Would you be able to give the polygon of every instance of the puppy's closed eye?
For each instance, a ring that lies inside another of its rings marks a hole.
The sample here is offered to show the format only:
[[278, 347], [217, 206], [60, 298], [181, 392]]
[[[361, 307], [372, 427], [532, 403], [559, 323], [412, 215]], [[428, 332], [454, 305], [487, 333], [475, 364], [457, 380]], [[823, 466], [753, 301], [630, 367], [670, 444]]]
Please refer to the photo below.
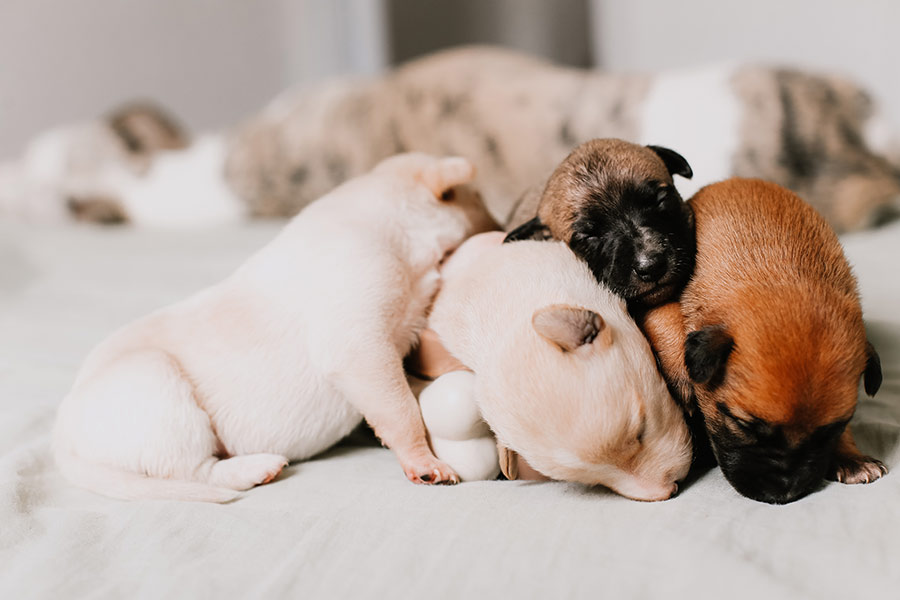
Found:
[[440, 199], [448, 202], [454, 200], [456, 195], [455, 190], [452, 188], [446, 190], [441, 194]]

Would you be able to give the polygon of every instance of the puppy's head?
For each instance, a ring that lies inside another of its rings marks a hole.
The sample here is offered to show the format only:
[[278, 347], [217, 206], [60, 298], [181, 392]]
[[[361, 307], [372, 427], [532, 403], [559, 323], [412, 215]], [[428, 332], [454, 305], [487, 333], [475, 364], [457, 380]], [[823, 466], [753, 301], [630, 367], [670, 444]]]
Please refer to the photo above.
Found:
[[597, 139], [579, 146], [563, 161], [550, 178], [540, 201], [537, 217], [510, 233], [508, 240], [549, 237], [565, 241], [577, 255], [587, 262], [596, 278], [632, 304], [650, 306], [659, 304], [676, 294], [686, 282], [693, 268], [695, 242], [692, 212], [674, 186], [672, 176], [677, 174], [690, 179], [692, 171], [685, 159], [674, 151], [658, 146], [642, 146], [615, 139]]
[[667, 499], [677, 491], [677, 482], [686, 476], [691, 456], [690, 438], [681, 414], [656, 369], [650, 347], [625, 312], [620, 300], [606, 318], [591, 310], [570, 305], [551, 305], [538, 309], [519, 335], [510, 336], [506, 345], [495, 350], [501, 358], [497, 369], [479, 374], [477, 391], [483, 416], [503, 444], [519, 453], [537, 470], [550, 478], [604, 486], [633, 499], [651, 501]]
[[788, 503], [814, 491], [822, 482], [839, 438], [853, 414], [856, 405], [859, 380], [863, 376], [866, 393], [874, 394], [882, 382], [878, 355], [865, 339], [860, 315], [857, 328], [848, 329], [826, 311], [859, 312], [849, 305], [841, 307], [813, 307], [811, 318], [801, 321], [776, 314], [768, 314], [763, 327], [747, 326], [743, 320], [732, 324], [710, 324], [689, 333], [685, 343], [685, 362], [715, 455], [728, 481], [744, 496], [770, 503]]

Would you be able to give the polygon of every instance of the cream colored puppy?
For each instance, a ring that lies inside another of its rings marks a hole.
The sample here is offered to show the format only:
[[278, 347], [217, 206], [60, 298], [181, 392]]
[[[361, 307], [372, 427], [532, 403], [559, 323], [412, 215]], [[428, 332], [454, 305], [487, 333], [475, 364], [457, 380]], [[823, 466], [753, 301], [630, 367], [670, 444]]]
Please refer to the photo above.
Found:
[[439, 284], [438, 263], [470, 234], [495, 227], [476, 192], [463, 185], [473, 179], [473, 167], [465, 159], [409, 154], [386, 159], [370, 173], [342, 185], [305, 209], [273, 240], [224, 281], [181, 302], [148, 315], [113, 334], [90, 354], [59, 410], [54, 436], [55, 455], [62, 472], [75, 484], [112, 497], [228, 501], [244, 490], [273, 479], [289, 461], [304, 459], [323, 451], [345, 436], [365, 417], [385, 444], [393, 449], [409, 480], [430, 483], [457, 482], [457, 475], [430, 452], [416, 401], [406, 381], [401, 361], [425, 323], [425, 312]]
[[450, 353], [475, 372], [475, 398], [483, 417], [503, 445], [519, 453], [533, 468], [550, 478], [605, 486], [629, 498], [651, 501], [668, 499], [677, 489], [677, 482], [686, 476], [691, 460], [690, 436], [679, 407], [674, 403], [658, 371], [650, 346], [626, 310], [624, 301], [597, 282], [587, 266], [562, 242], [523, 241], [500, 245], [504, 233], [487, 233], [467, 241], [444, 267], [442, 287], [428, 320]]

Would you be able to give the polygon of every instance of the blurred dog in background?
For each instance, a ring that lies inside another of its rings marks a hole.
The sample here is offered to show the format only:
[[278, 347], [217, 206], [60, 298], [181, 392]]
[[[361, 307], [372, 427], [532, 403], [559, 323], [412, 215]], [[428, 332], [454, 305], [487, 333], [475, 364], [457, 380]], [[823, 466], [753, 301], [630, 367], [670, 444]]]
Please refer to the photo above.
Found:
[[140, 225], [195, 226], [259, 217], [292, 216], [308, 203], [350, 177], [361, 174], [392, 153], [414, 151], [465, 156], [480, 168], [477, 184], [496, 219], [508, 220], [524, 190], [542, 183], [576, 145], [592, 138], [613, 137], [676, 148], [691, 160], [696, 177], [679, 188], [686, 197], [704, 185], [732, 176], [759, 177], [784, 185], [808, 200], [838, 232], [864, 229], [896, 218], [900, 212], [900, 174], [884, 153], [893, 138], [866, 92], [844, 79], [779, 68], [722, 66], [647, 74], [617, 74], [569, 68], [507, 50], [484, 47], [468, 47], [439, 52], [372, 79], [344, 79], [283, 94], [234, 130], [190, 140], [162, 112], [144, 107], [121, 109], [108, 119], [55, 130], [37, 137], [18, 161], [0, 166], [0, 211], [40, 220], [78, 219], [102, 222], [130, 222]]

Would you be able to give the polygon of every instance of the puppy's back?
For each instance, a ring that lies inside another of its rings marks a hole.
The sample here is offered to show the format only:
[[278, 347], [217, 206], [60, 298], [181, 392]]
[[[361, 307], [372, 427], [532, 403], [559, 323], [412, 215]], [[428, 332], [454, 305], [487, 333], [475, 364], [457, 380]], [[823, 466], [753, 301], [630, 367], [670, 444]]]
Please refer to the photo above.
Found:
[[830, 226], [813, 208], [794, 193], [776, 184], [762, 180], [735, 178], [704, 187], [689, 201], [696, 215], [697, 257], [692, 287], [696, 292], [713, 299], [728, 288], [717, 283], [727, 281], [761, 284], [796, 284], [800, 282], [829, 287], [852, 298], [857, 296], [856, 283], [836, 235]]

